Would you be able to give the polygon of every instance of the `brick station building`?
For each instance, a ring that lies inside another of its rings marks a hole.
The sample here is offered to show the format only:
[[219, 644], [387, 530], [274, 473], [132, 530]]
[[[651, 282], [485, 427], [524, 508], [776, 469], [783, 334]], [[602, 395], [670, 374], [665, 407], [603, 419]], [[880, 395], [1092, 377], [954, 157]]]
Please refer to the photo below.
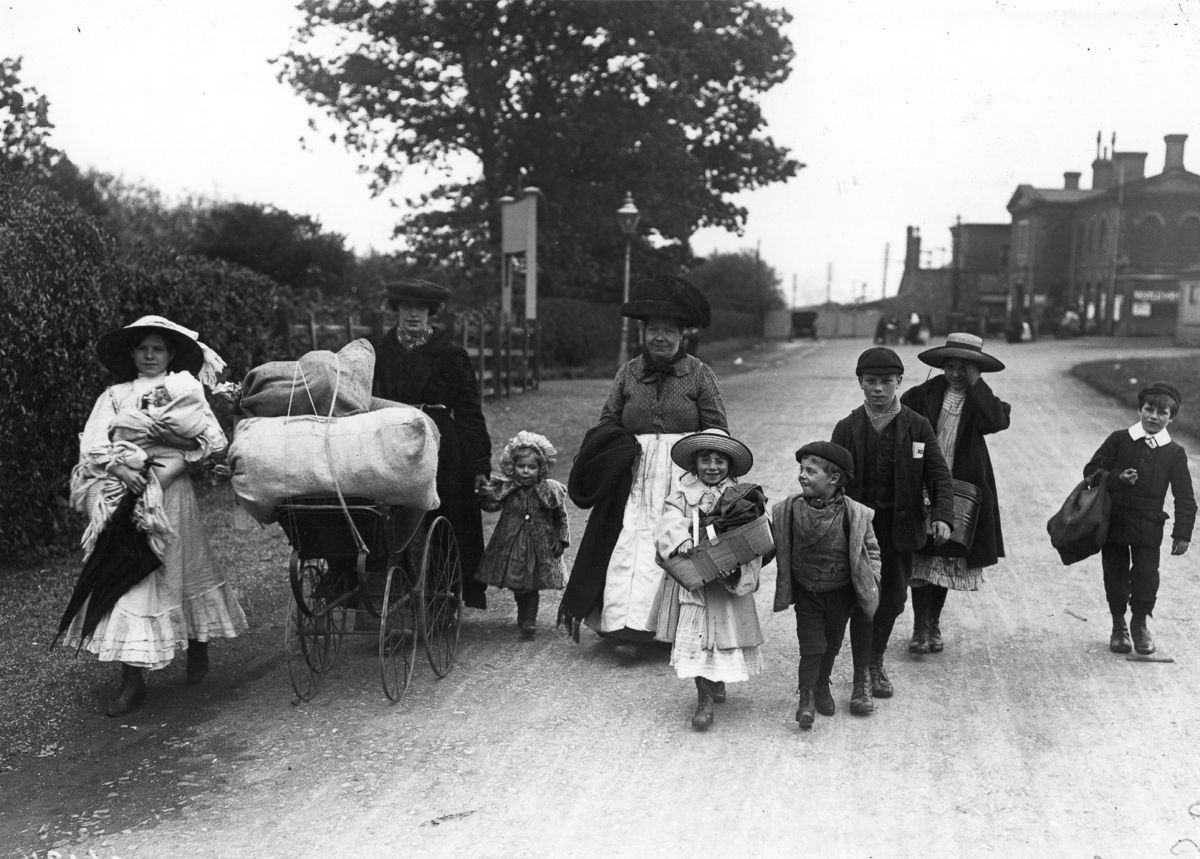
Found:
[[1008, 308], [1010, 320], [1028, 320], [1036, 331], [1055, 332], [1068, 310], [1077, 313], [1084, 333], [1131, 335], [1167, 335], [1176, 333], [1181, 291], [1190, 294], [1200, 282], [1200, 176], [1184, 168], [1185, 134], [1166, 134], [1163, 172], [1145, 176], [1146, 152], [1100, 150], [1099, 135], [1090, 189], [1081, 188], [1079, 172], [1065, 172], [1062, 188], [1042, 188], [1020, 184], [1007, 205], [1012, 218], [1008, 267]]

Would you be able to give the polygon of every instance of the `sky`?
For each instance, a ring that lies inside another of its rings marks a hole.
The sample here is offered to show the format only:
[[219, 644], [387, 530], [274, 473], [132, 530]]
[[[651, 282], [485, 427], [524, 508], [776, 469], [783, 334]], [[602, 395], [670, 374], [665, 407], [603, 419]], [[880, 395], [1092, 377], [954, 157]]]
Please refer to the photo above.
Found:
[[[1089, 188], [1098, 130], [1106, 147], [1115, 132], [1118, 150], [1147, 151], [1147, 174], [1161, 171], [1164, 134], [1191, 134], [1184, 164], [1200, 173], [1200, 100], [1192, 83], [1200, 80], [1200, 0], [819, 0], [780, 2], [794, 16], [786, 31], [797, 49], [790, 79], [762, 98], [768, 134], [807, 166], [792, 181], [737, 196], [750, 213], [742, 236], [708, 228], [692, 237], [696, 253], [755, 251], [781, 276], [784, 296], [797, 305], [894, 295], [900, 282], [907, 225], [921, 229], [927, 266], [947, 262], [953, 221], [1008, 223], [1006, 204], [1019, 184], [1061, 188], [1064, 170], [1078, 170]], [[398, 249], [391, 232], [408, 199], [437, 179], [416, 166], [386, 198], [373, 198], [352, 154], [322, 138], [299, 144], [315, 111], [276, 78], [270, 59], [286, 51], [299, 16], [292, 0], [102, 0], [0, 0], [0, 56], [23, 56], [22, 81], [49, 98], [54, 143], [78, 164], [148, 184], [176, 200], [192, 193], [223, 200], [264, 203], [316, 218], [358, 251]]]

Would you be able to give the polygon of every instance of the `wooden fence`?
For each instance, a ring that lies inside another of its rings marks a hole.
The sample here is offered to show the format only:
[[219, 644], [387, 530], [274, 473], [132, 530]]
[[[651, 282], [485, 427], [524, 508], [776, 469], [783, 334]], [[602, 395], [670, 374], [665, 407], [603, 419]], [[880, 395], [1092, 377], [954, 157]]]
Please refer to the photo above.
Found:
[[[497, 317], [485, 318], [477, 314], [461, 314], [453, 318], [452, 338], [465, 348], [474, 366], [482, 395], [486, 397], [507, 396], [539, 389], [541, 368], [539, 330], [535, 321], [528, 324], [502, 323]], [[316, 349], [338, 350], [352, 339], [379, 336], [386, 330], [384, 316], [381, 312], [349, 316], [342, 320], [320, 319], [312, 313], [303, 323], [285, 317], [281, 322], [289, 355], [297, 355]]]

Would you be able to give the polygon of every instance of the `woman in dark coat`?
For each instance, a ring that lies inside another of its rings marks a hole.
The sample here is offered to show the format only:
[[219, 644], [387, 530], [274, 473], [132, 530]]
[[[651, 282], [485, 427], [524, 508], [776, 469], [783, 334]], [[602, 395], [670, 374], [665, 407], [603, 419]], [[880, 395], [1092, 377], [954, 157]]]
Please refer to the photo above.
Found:
[[968, 482], [979, 488], [981, 500], [974, 539], [966, 557], [945, 557], [919, 552], [915, 555], [911, 582], [915, 629], [908, 649], [913, 653], [942, 652], [943, 644], [940, 626], [941, 613], [949, 589], [975, 591], [983, 580], [982, 569], [994, 565], [1004, 554], [1004, 549], [995, 478], [984, 436], [1009, 428], [1010, 406], [996, 396], [981, 374], [1003, 370], [1003, 363], [982, 351], [982, 338], [966, 333], [949, 333], [946, 344], [920, 353], [918, 357], [926, 364], [943, 370], [943, 374], [905, 392], [900, 401], [928, 419], [937, 433], [938, 441], [954, 479]]
[[482, 517], [476, 490], [486, 487], [491, 470], [491, 442], [484, 417], [476, 374], [466, 350], [451, 341], [446, 332], [430, 327], [429, 320], [451, 295], [448, 289], [424, 280], [403, 280], [386, 285], [388, 305], [398, 314], [398, 325], [371, 341], [376, 353], [373, 390], [375, 396], [415, 406], [443, 406], [426, 410], [441, 432], [436, 488], [442, 505], [437, 512], [446, 517], [455, 531], [462, 564], [463, 600], [468, 607], [486, 608], [486, 586], [474, 577], [483, 552]]

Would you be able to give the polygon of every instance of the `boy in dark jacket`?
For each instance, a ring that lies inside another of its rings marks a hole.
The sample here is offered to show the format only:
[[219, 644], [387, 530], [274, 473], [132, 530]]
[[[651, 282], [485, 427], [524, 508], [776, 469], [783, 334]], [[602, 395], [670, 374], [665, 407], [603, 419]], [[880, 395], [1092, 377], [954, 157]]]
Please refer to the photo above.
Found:
[[926, 491], [932, 503], [931, 539], [939, 545], [949, 537], [953, 520], [953, 487], [950, 472], [937, 444], [936, 434], [926, 418], [899, 402], [897, 392], [905, 369], [897, 353], [886, 347], [872, 347], [861, 354], [855, 370], [865, 403], [836, 424], [831, 440], [852, 452], [854, 476], [848, 481], [845, 494], [874, 510], [874, 529], [881, 551], [880, 601], [872, 622], [859, 614], [851, 618], [851, 641], [855, 640], [856, 625], [871, 624], [870, 686], [874, 698], [892, 697], [893, 687], [884, 667], [884, 654], [897, 617], [904, 611], [914, 554], [927, 540], [923, 503]]
[[[1167, 515], [1163, 509], [1167, 488], [1172, 490], [1175, 511], [1171, 555], [1182, 555], [1187, 551], [1197, 512], [1186, 451], [1168, 434], [1167, 427], [1177, 415], [1182, 401], [1177, 387], [1165, 382], [1156, 382], [1139, 392], [1139, 422], [1109, 435], [1084, 468], [1085, 477], [1099, 470], [1106, 470], [1111, 508], [1107, 538], [1101, 554], [1106, 594], [1113, 620], [1110, 651], [1129, 654], [1131, 641], [1139, 654], [1151, 654], [1156, 649], [1145, 619], [1152, 615], [1159, 585], [1160, 549]], [[1130, 627], [1126, 628], [1125, 615], [1127, 605], [1132, 611]]]

